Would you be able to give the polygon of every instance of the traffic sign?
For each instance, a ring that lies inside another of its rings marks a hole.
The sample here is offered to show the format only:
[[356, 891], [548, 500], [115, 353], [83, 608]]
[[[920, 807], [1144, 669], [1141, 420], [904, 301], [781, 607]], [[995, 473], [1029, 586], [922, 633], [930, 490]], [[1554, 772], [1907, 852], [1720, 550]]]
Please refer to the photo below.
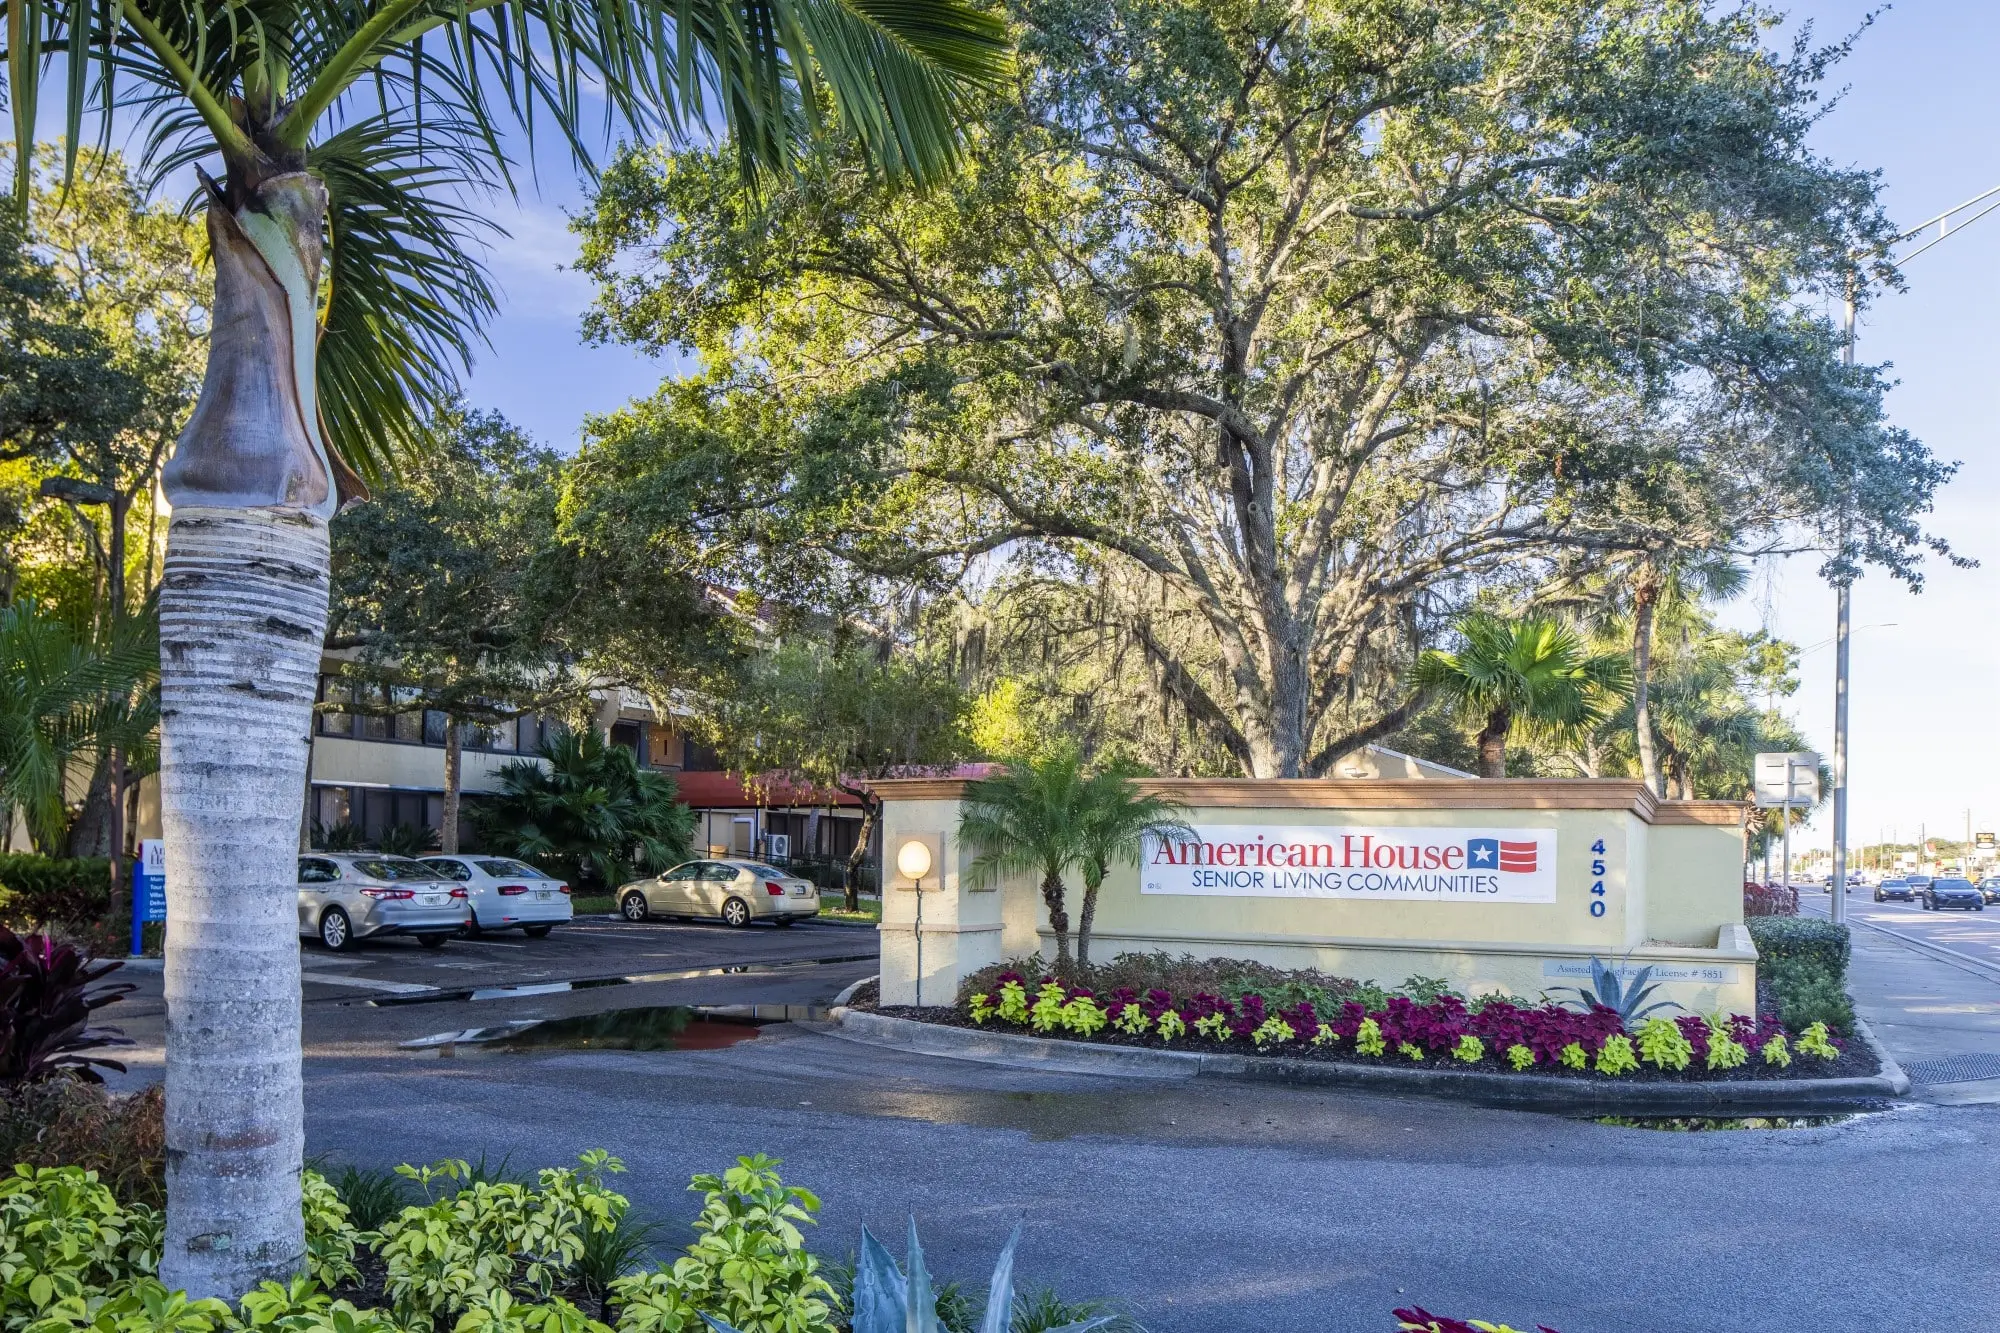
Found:
[[1820, 801], [1819, 772], [1819, 754], [1810, 751], [1760, 753], [1756, 755], [1753, 776], [1754, 801], [1759, 808], [1790, 807], [1814, 808]]

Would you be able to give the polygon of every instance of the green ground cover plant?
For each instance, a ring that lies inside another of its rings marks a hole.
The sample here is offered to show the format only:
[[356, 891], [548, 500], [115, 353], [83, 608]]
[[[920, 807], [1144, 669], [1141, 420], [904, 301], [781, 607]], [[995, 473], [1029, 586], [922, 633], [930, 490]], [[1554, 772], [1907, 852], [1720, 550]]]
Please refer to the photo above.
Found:
[[[593, 1150], [572, 1167], [544, 1169], [527, 1178], [500, 1164], [454, 1159], [384, 1171], [304, 1172], [305, 1271], [289, 1283], [267, 1282], [234, 1305], [169, 1290], [156, 1277], [163, 1222], [156, 1195], [138, 1199], [83, 1165], [19, 1166], [0, 1182], [0, 1329], [7, 1333], [703, 1333], [723, 1327], [746, 1333], [837, 1333], [884, 1328], [886, 1270], [903, 1275], [867, 1232], [854, 1265], [827, 1264], [806, 1247], [820, 1203], [812, 1192], [781, 1180], [778, 1160], [755, 1154], [689, 1184], [703, 1199], [691, 1243], [668, 1260], [652, 1252], [659, 1224], [632, 1218], [627, 1199], [608, 1184], [624, 1167], [607, 1153]], [[1014, 1295], [1007, 1247], [999, 1321], [979, 1312], [957, 1283], [932, 1283], [913, 1240], [910, 1285], [894, 1287], [894, 1328], [929, 1328], [941, 1333], [1119, 1333], [1139, 1326], [1103, 1302], [1070, 1302], [1044, 1286]], [[924, 1317], [905, 1320], [913, 1293]]]

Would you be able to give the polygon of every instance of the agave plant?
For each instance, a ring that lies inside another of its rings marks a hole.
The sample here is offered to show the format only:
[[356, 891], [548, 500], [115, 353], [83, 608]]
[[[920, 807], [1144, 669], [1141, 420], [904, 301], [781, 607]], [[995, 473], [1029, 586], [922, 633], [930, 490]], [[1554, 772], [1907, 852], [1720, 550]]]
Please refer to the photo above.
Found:
[[135, 987], [126, 983], [86, 988], [123, 964], [118, 960], [92, 967], [75, 948], [34, 933], [23, 938], [0, 926], [0, 1086], [36, 1082], [63, 1074], [89, 1082], [102, 1082], [95, 1065], [123, 1072], [125, 1066], [115, 1060], [80, 1053], [90, 1048], [126, 1044], [117, 1028], [89, 1026], [92, 1012], [121, 998]]
[[1574, 995], [1580, 1008], [1587, 1012], [1595, 1006], [1615, 1011], [1628, 1031], [1655, 1011], [1680, 1007], [1669, 1000], [1648, 1001], [1660, 983], [1650, 981], [1653, 970], [1651, 966], [1640, 969], [1627, 981], [1621, 979], [1618, 970], [1592, 956], [1592, 984], [1590, 988], [1564, 987], [1557, 989]]
[[[851, 1333], [949, 1333], [937, 1312], [937, 1291], [926, 1266], [913, 1217], [909, 1225], [907, 1274], [882, 1243], [863, 1227], [861, 1252], [853, 1275]], [[978, 1333], [1009, 1333], [1013, 1312], [1013, 1257], [1021, 1232], [1017, 1225], [996, 1263]], [[1045, 1330], [1049, 1333], [1087, 1333], [1107, 1327], [1119, 1318], [1114, 1314], [1106, 1314]], [[730, 1326], [704, 1312], [703, 1318], [714, 1333], [739, 1333]]]

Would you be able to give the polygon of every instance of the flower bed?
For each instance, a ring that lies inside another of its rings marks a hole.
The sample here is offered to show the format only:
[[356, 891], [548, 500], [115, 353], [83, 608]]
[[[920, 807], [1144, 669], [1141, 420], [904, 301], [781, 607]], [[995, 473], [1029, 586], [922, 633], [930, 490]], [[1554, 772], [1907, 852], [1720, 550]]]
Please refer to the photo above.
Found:
[[[1694, 1080], [1855, 1076], [1875, 1073], [1877, 1063], [1861, 1044], [1844, 1041], [1818, 1021], [1794, 1033], [1774, 1016], [1733, 1015], [1656, 1017], [1628, 1026], [1616, 1011], [1596, 1004], [1584, 1010], [1548, 1003], [1525, 1005], [1494, 996], [1471, 1002], [1450, 993], [1426, 1001], [1396, 994], [1378, 1008], [1350, 1000], [1324, 1012], [1310, 1000], [1279, 1007], [1253, 991], [1231, 998], [1207, 992], [1178, 997], [1158, 988], [1140, 994], [1126, 987], [1102, 995], [1046, 977], [1032, 982], [1019, 972], [1004, 972], [992, 988], [973, 993], [943, 1021], [1058, 1039], [1512, 1074], [1529, 1072], [1577, 1077]], [[939, 1010], [899, 1012], [901, 1016], [940, 1021]]]

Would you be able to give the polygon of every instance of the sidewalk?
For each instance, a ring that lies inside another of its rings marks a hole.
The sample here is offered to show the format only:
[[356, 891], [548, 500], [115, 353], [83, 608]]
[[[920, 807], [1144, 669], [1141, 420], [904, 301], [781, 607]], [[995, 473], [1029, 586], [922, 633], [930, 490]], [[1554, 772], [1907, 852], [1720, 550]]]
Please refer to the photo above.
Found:
[[[1946, 1105], [2000, 1105], [2000, 968], [1971, 957], [1954, 957], [1909, 943], [1889, 930], [1857, 921], [1851, 925], [1852, 953], [1848, 983], [1857, 1011], [1912, 1078], [1911, 1099]], [[1808, 902], [1804, 907], [1809, 912], [1820, 905]]]

